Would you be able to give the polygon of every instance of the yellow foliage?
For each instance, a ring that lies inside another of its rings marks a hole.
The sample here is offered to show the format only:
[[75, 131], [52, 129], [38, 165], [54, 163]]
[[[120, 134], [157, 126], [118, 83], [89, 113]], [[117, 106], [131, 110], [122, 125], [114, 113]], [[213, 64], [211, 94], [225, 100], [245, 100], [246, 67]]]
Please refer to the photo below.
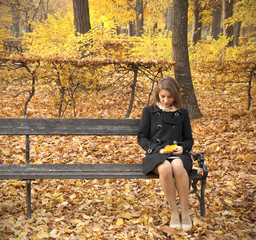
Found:
[[90, 17], [92, 25], [93, 26], [98, 27], [102, 25], [107, 28], [115, 28], [118, 26], [126, 25], [130, 21], [135, 21], [135, 14], [134, 9], [133, 9], [128, 5], [126, 0], [107, 1], [97, 0], [91, 0], [89, 1], [90, 9]]
[[231, 94], [235, 94], [245, 92], [244, 84], [236, 84], [239, 83], [248, 82], [248, 73], [253, 67], [256, 60], [256, 42], [251, 41], [248, 39], [243, 39], [238, 47], [226, 47], [229, 40], [226, 36], [221, 35], [217, 41], [213, 39], [200, 41], [199, 43], [190, 47], [190, 59], [191, 67], [192, 71], [196, 71], [194, 80], [194, 84], [198, 84], [204, 89], [213, 89], [217, 88], [222, 89], [228, 89]]
[[219, 63], [223, 63], [227, 61], [234, 61], [241, 62], [248, 61], [255, 62], [256, 46], [256, 42], [248, 40], [246, 41], [238, 47], [232, 47], [226, 48], [227, 45], [230, 40], [227, 36], [221, 35], [218, 40], [213, 39], [200, 41], [201, 42], [195, 45], [191, 45], [189, 50], [190, 52], [190, 59], [191, 63], [196, 65], [205, 64], [212, 62]]
[[155, 32], [151, 31], [153, 30], [145, 29], [143, 36], [131, 50], [131, 55], [136, 58], [149, 59], [163, 59], [168, 61], [172, 61], [172, 51], [171, 32], [167, 37], [167, 33], [168, 32], [164, 31], [161, 32], [157, 30]]
[[217, 61], [222, 61], [225, 57], [225, 48], [228, 43], [230, 39], [223, 35], [221, 35], [218, 40], [213, 39], [206, 41], [201, 41], [200, 44], [192, 45], [190, 47], [190, 59], [191, 63], [201, 63]]
[[[96, 27], [96, 28], [104, 26], [106, 28], [127, 27], [128, 24], [131, 23], [135, 24], [136, 20], [136, 14], [135, 9], [136, 5], [136, 1], [118, 0], [113, 1], [101, 0], [89, 0], [90, 10], [90, 17], [92, 26]], [[155, 23], [157, 23], [159, 28], [164, 29], [166, 24], [165, 19], [165, 15], [167, 7], [167, 0], [152, 0], [144, 3], [144, 23], [148, 28], [152, 29]]]
[[48, 15], [48, 17], [45, 21], [34, 24], [34, 32], [25, 34], [24, 43], [30, 55], [34, 56], [51, 57], [49, 56], [72, 57], [80, 57], [81, 54], [79, 50], [80, 50], [81, 46], [85, 45], [88, 40], [84, 35], [75, 36], [75, 28], [73, 22], [73, 15], [72, 11], [66, 13], [60, 12], [53, 15]]
[[151, 0], [146, 3], [146, 6], [144, 10], [144, 23], [149, 29], [153, 29], [155, 23], [156, 25], [157, 23], [157, 27], [161, 29], [165, 29], [166, 21], [166, 13], [168, 6], [168, 1], [164, 0]]
[[240, 47], [227, 48], [225, 53], [226, 55], [225, 59], [228, 61], [245, 62], [255, 62], [256, 58], [256, 42], [252, 41], [247, 41], [249, 42], [245, 42], [245, 44], [238, 46]]
[[255, 13], [256, 9], [256, 1], [254, 0], [244, 0], [242, 1], [236, 1], [234, 5], [234, 12], [232, 17], [227, 20], [228, 24], [233, 24], [241, 20], [243, 28], [244, 27], [251, 26], [252, 24], [256, 22], [256, 17]]

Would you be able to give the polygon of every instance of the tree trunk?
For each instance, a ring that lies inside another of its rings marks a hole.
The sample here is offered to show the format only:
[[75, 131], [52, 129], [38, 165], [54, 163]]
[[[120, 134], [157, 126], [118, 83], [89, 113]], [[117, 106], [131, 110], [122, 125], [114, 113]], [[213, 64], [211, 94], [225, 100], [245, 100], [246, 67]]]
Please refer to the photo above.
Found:
[[130, 21], [128, 25], [128, 35], [131, 36], [135, 36], [135, 24], [134, 26], [133, 22]]
[[211, 35], [216, 41], [219, 37], [220, 32], [221, 18], [221, 4], [217, 3], [214, 3], [213, 7], [212, 16], [213, 14], [212, 25], [212, 30]]
[[16, 10], [20, 8], [20, 4], [19, 0], [15, 0], [15, 6], [11, 5], [12, 19], [12, 36], [15, 37], [20, 37], [20, 14], [19, 10]]
[[135, 7], [136, 13], [136, 25], [137, 23], [136, 30], [136, 36], [137, 36], [141, 37], [143, 32], [143, 24], [144, 20], [143, 5], [143, 0], [136, 0], [136, 9]]
[[156, 31], [158, 27], [158, 23], [154, 23], [153, 30], [154, 33]]
[[200, 40], [201, 40], [201, 33], [202, 25], [200, 12], [201, 10], [201, 4], [199, 0], [194, 0], [193, 17], [192, 35], [191, 37], [192, 39], [192, 43], [195, 44]]
[[48, 9], [48, 2], [49, 2], [48, 0], [45, 7], [45, 1], [42, 1], [42, 10], [43, 12], [42, 19], [45, 20], [47, 19]]
[[188, 109], [190, 114], [190, 119], [196, 119], [202, 117], [197, 101], [194, 90], [192, 80], [189, 60], [187, 40], [188, 11], [188, 0], [173, 0], [174, 14], [173, 21], [174, 25], [172, 39], [173, 59], [176, 63], [174, 69], [175, 77], [179, 84], [181, 88], [184, 107]]
[[233, 13], [233, 0], [223, 0], [223, 20], [224, 18], [223, 25], [223, 32], [225, 36], [230, 37], [232, 38], [229, 42], [227, 46], [228, 47], [234, 46], [233, 45], [233, 25], [227, 25], [225, 22], [225, 20], [231, 17], [232, 17]]
[[237, 46], [239, 45], [240, 29], [241, 29], [241, 22], [239, 21], [240, 22], [236, 22], [234, 25], [234, 45]]
[[133, 69], [134, 75], [133, 82], [131, 86], [132, 92], [131, 90], [131, 95], [129, 107], [126, 113], [126, 114], [125, 118], [129, 118], [130, 115], [132, 110], [135, 97], [135, 93], [137, 81], [138, 73], [138, 66], [134, 65], [133, 64]]
[[84, 34], [88, 32], [91, 28], [90, 22], [89, 7], [88, 0], [73, 0], [74, 18], [74, 24], [76, 28], [76, 31], [82, 34]]
[[171, 32], [173, 28], [173, 6], [168, 0], [168, 5], [166, 17], [166, 29], [169, 34], [170, 30]]

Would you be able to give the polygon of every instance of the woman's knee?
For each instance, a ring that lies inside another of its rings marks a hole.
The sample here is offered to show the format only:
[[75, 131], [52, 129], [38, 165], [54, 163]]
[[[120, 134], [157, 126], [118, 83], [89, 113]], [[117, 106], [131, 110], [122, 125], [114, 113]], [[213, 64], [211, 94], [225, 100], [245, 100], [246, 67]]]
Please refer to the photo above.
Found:
[[172, 176], [172, 166], [170, 162], [168, 161], [164, 161], [164, 162], [158, 165], [155, 170], [156, 170], [155, 172], [159, 175], [163, 177], [168, 176]]
[[175, 159], [172, 161], [172, 165], [174, 174], [178, 175], [181, 174], [185, 174], [183, 173], [187, 171], [185, 169], [183, 163], [181, 159]]

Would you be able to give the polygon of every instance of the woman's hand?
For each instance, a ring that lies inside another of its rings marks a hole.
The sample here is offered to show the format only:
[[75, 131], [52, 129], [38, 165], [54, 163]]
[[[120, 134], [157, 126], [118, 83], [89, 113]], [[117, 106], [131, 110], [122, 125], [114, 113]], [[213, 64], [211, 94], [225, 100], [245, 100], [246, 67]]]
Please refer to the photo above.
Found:
[[169, 154], [163, 150], [165, 149], [160, 149], [159, 152], [161, 154]]
[[176, 150], [173, 151], [173, 155], [179, 155], [183, 153], [183, 147], [182, 146], [178, 146], [176, 149]]

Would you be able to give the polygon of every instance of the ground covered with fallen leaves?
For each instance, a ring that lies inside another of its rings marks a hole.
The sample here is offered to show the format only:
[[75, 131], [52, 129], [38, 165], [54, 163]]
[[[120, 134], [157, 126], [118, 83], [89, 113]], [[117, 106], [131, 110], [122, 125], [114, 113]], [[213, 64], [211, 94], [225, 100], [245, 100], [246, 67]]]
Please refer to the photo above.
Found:
[[[202, 90], [198, 88], [196, 92], [201, 111], [204, 117], [197, 120], [192, 120], [193, 133], [195, 140], [194, 151], [204, 153], [209, 171], [206, 193], [206, 217], [202, 218], [200, 214], [199, 203], [194, 195], [190, 195], [191, 214], [194, 226], [192, 230], [186, 232], [170, 229], [168, 225], [170, 217], [169, 208], [159, 184], [158, 180], [37, 180], [32, 182], [32, 219], [26, 220], [26, 193], [24, 181], [0, 180], [0, 239], [119, 239], [245, 239], [256, 239], [255, 221], [256, 217], [256, 180], [255, 163], [256, 155], [255, 151], [256, 139], [256, 105], [254, 101], [250, 111], [246, 111], [246, 102], [245, 93], [239, 96], [231, 95], [228, 91], [212, 90]], [[140, 162], [144, 154], [137, 144], [135, 137], [80, 137], [76, 136], [62, 137], [57, 136], [45, 137], [31, 137], [31, 163], [80, 163], [84, 162], [99, 163], [127, 163]], [[78, 118], [123, 118], [129, 102], [115, 108], [115, 98], [100, 96], [92, 96], [79, 105]], [[0, 164], [25, 163], [25, 137], [0, 136]], [[29, 105], [29, 117], [56, 117], [57, 112], [53, 105], [46, 101], [42, 93], [38, 93]], [[22, 117], [24, 99], [20, 98], [13, 99], [7, 95], [1, 95], [1, 102], [0, 117]], [[135, 102], [131, 118], [139, 118], [143, 107], [142, 102]]]

